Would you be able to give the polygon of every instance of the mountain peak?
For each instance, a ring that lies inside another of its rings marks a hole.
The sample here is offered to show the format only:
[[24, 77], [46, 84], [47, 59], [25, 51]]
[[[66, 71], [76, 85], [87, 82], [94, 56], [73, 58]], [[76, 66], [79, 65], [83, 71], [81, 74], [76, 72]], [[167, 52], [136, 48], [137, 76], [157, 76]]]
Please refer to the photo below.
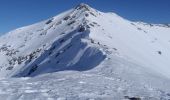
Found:
[[[38, 23], [20, 28], [10, 32], [0, 38], [0, 95], [2, 100], [7, 100], [5, 99], [13, 100], [18, 99], [22, 100], [31, 99], [74, 99], [105, 99], [109, 98], [118, 100], [127, 99], [141, 100], [140, 98], [148, 100], [149, 99], [161, 99], [166, 100], [170, 98], [170, 51], [170, 28], [166, 27], [158, 26], [150, 24], [133, 22], [122, 18], [114, 13], [107, 13], [101, 12], [83, 3], [81, 3], [74, 8], [48, 19]], [[14, 91], [18, 91], [15, 94]]]
[[[100, 15], [99, 11], [95, 9], [84, 3], [82, 3], [78, 5], [74, 8], [75, 10], [76, 11], [85, 12], [93, 16], [98, 17], [96, 16]], [[82, 13], [81, 12], [81, 14], [82, 14]]]
[[81, 3], [74, 8], [78, 10], [83, 9], [90, 10], [91, 7], [88, 5], [84, 3]]

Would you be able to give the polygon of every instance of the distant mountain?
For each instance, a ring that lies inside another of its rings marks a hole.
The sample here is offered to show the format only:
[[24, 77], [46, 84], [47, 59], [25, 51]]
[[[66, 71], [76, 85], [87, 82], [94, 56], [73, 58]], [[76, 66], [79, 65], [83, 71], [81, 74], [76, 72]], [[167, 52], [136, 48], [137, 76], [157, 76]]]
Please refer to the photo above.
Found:
[[[56, 99], [83, 100], [89, 99], [118, 100], [126, 99], [133, 100], [166, 100], [170, 99], [170, 32], [170, 28], [169, 24], [164, 25], [162, 24], [151, 24], [140, 22], [132, 22], [121, 17], [114, 13], [104, 13], [94, 9], [85, 4], [81, 4], [67, 11], [54, 17], [41, 22], [14, 30], [0, 37], [0, 78], [7, 78], [0, 81], [0, 86], [4, 86], [0, 90], [9, 89], [12, 91], [3, 92], [3, 100], [9, 99], [13, 100], [19, 98], [22, 100], [29, 100], [37, 98], [37, 99], [44, 100], [52, 98]], [[31, 88], [22, 90], [24, 87]], [[13, 94], [13, 91], [19, 91]], [[23, 77], [31, 77], [29, 78], [21, 78]], [[7, 83], [11, 83], [9, 87]], [[8, 82], [5, 84], [2, 82]]]

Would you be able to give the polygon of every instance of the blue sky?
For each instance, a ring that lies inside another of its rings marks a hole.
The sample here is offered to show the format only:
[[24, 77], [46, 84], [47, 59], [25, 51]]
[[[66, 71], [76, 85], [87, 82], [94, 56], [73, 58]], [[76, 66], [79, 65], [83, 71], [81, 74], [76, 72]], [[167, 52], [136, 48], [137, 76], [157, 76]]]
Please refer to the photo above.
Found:
[[150, 23], [170, 23], [170, 0], [0, 0], [0, 34], [4, 33], [23, 26], [32, 24], [54, 16], [64, 11], [69, 9], [82, 2], [86, 3], [95, 8], [101, 11], [108, 12], [114, 12], [123, 17], [130, 20], [135, 21], [142, 21]]

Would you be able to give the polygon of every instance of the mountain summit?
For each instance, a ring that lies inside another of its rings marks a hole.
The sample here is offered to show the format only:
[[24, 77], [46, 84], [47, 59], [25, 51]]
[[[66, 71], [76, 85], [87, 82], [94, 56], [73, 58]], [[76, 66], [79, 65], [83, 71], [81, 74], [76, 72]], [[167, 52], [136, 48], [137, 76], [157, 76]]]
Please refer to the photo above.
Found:
[[[57, 98], [61, 96], [66, 96], [71, 99], [77, 100], [85, 98], [100, 98], [105, 99], [113, 98], [117, 100], [127, 99], [131, 100], [150, 99], [156, 100], [162, 98], [166, 99], [170, 98], [169, 94], [170, 92], [170, 61], [170, 29], [169, 25], [155, 24], [149, 24], [141, 22], [132, 22], [121, 17], [114, 13], [105, 13], [94, 9], [83, 3], [76, 6], [76, 7], [65, 12], [41, 22], [14, 30], [0, 37], [0, 77], [5, 79], [0, 85], [4, 85], [4, 81], [7, 81], [12, 84], [11, 89], [19, 91], [24, 87], [17, 85], [25, 84], [25, 86], [29, 88], [33, 87], [37, 87], [36, 90], [31, 89], [22, 93], [23, 97], [23, 100], [39, 98], [46, 98], [41, 90], [48, 91], [47, 94], [53, 98]], [[27, 93], [34, 95], [35, 91], [39, 95], [33, 96], [27, 95]], [[22, 94], [19, 92], [13, 97], [16, 97]], [[7, 93], [11, 94], [12, 90]], [[57, 91], [58, 95], [54, 95]], [[23, 77], [30, 77], [28, 78], [21, 78]], [[37, 82], [36, 85], [32, 83]], [[13, 78], [13, 81], [9, 80]], [[10, 96], [12, 99], [16, 99]], [[135, 98], [137, 99], [130, 99]]]

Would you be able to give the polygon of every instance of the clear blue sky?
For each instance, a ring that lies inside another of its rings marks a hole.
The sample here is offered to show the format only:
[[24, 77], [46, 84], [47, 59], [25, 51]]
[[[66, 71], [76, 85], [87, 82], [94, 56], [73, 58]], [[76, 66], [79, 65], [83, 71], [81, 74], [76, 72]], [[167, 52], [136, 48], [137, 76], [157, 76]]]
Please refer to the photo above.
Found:
[[105, 12], [114, 12], [127, 19], [135, 21], [144, 21], [150, 23], [170, 23], [170, 0], [0, 0], [0, 35], [3, 33], [10, 31], [19, 27], [32, 24], [54, 16], [64, 11], [69, 9], [82, 2], [89, 4], [92, 7]]

